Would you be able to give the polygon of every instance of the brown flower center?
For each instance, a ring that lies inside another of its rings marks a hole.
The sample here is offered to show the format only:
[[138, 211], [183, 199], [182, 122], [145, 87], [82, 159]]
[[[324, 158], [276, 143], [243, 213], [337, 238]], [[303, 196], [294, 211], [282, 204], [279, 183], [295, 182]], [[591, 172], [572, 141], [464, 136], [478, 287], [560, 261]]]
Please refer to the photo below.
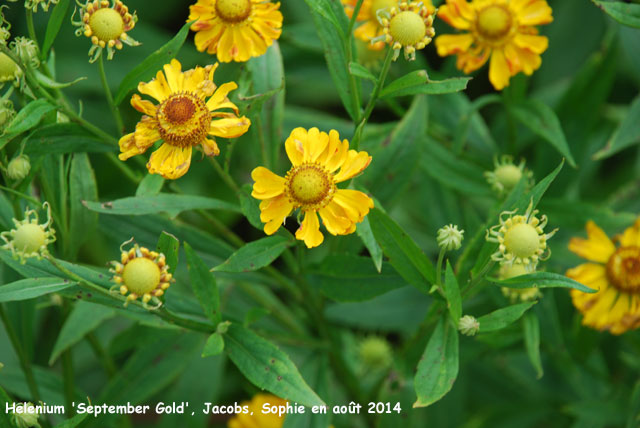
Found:
[[477, 29], [481, 36], [490, 41], [498, 41], [510, 33], [512, 25], [512, 16], [510, 12], [506, 7], [499, 5], [491, 5], [478, 12], [476, 23]]
[[231, 23], [238, 23], [243, 21], [250, 15], [252, 8], [251, 0], [215, 0], [215, 9], [219, 17], [224, 21]]
[[611, 284], [616, 288], [621, 291], [634, 294], [640, 293], [640, 247], [637, 246], [619, 247], [614, 254], [609, 259], [606, 266], [607, 277]]
[[161, 103], [157, 110], [156, 119], [158, 123], [158, 129], [164, 141], [172, 145], [180, 147], [192, 146], [200, 143], [207, 135], [209, 131], [211, 122], [211, 115], [203, 99], [200, 97], [188, 92], [173, 93], [171, 96]]
[[298, 206], [305, 208], [317, 209], [323, 207], [331, 200], [336, 187], [332, 176], [320, 165], [313, 163], [306, 163], [292, 168], [287, 174], [286, 179], [286, 192], [291, 202]]

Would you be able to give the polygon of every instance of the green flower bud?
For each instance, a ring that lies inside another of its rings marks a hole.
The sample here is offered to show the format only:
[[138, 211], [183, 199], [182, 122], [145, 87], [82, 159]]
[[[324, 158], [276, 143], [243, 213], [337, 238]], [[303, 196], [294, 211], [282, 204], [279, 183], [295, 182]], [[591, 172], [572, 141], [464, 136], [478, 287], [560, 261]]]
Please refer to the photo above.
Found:
[[40, 65], [39, 54], [39, 50], [37, 44], [32, 40], [28, 38], [24, 37], [16, 37], [10, 44], [11, 48], [21, 60], [23, 64], [36, 68]]
[[447, 251], [456, 250], [460, 248], [462, 244], [463, 238], [464, 230], [458, 230], [457, 225], [450, 224], [439, 229], [437, 233], [437, 242], [439, 247]]
[[9, 100], [4, 99], [0, 99], [0, 133], [2, 133], [4, 129], [12, 120], [16, 113], [13, 107], [13, 103]]
[[364, 339], [360, 342], [358, 352], [360, 359], [365, 367], [373, 369], [386, 369], [391, 365], [392, 359], [392, 351], [388, 342], [384, 338], [373, 336], [371, 336]]
[[12, 416], [12, 420], [14, 424], [17, 428], [29, 428], [36, 427], [40, 428], [38, 421], [39, 416], [36, 412], [35, 406], [29, 402], [20, 404], [16, 404], [15, 409]]
[[474, 317], [470, 315], [466, 315], [461, 317], [458, 324], [458, 330], [463, 334], [469, 336], [473, 336], [479, 331], [480, 327], [478, 320]]
[[19, 155], [10, 161], [7, 167], [7, 174], [10, 178], [14, 180], [19, 181], [23, 180], [29, 174], [31, 166], [28, 157], [24, 155]]
[[0, 83], [11, 81], [15, 81], [22, 75], [22, 71], [19, 67], [10, 57], [5, 54], [0, 52]]

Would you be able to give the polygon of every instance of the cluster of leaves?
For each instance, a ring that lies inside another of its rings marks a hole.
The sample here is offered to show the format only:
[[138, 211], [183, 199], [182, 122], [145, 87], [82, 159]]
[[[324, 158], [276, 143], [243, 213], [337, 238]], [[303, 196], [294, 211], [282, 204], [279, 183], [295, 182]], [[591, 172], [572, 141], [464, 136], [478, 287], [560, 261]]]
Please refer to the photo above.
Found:
[[[45, 34], [41, 57], [52, 78], [34, 76], [51, 96], [19, 99], [21, 109], [0, 137], [3, 162], [16, 152], [28, 154], [33, 165], [29, 176], [17, 183], [7, 179], [0, 194], [0, 227], [8, 230], [25, 206], [46, 199], [53, 208], [57, 237], [54, 262], [30, 259], [24, 266], [0, 249], [0, 311], [6, 335], [0, 336], [0, 406], [17, 399], [67, 405], [90, 398], [93, 403], [189, 402], [196, 414], [188, 424], [206, 427], [208, 417], [197, 410], [202, 403], [241, 401], [260, 388], [305, 406], [376, 402], [400, 403], [403, 411], [372, 415], [289, 415], [285, 427], [370, 426], [569, 426], [636, 426], [640, 403], [640, 388], [637, 383], [639, 336], [632, 332], [619, 339], [581, 328], [565, 288], [593, 291], [559, 274], [578, 261], [565, 250], [568, 237], [578, 235], [589, 218], [614, 233], [631, 224], [640, 210], [639, 100], [627, 98], [640, 86], [640, 65], [636, 58], [638, 31], [615, 23], [591, 4], [552, 3], [557, 24], [549, 29], [551, 45], [540, 71], [530, 79], [518, 75], [501, 95], [486, 93], [485, 78], [457, 77], [451, 61], [434, 68], [421, 56], [412, 64], [396, 63], [385, 86], [375, 72], [356, 61], [344, 11], [338, 1], [308, 0], [284, 4], [286, 23], [282, 40], [244, 66], [225, 65], [219, 75], [235, 77], [239, 84], [238, 104], [253, 121], [250, 133], [222, 147], [220, 178], [213, 176], [209, 163], [197, 163], [179, 185], [148, 174], [141, 163], [128, 167], [116, 159], [118, 129], [105, 122], [99, 79], [63, 22], [70, 16], [69, 1], [61, 0], [40, 28]], [[264, 237], [257, 201], [250, 197], [249, 172], [263, 158], [278, 172], [282, 171], [282, 137], [295, 126], [335, 129], [373, 155], [372, 165], [354, 184], [376, 198], [376, 207], [351, 236], [329, 238], [320, 248], [307, 252], [284, 227], [271, 237]], [[170, 34], [158, 30], [186, 12], [181, 4], [152, 11], [140, 6], [137, 39], [145, 41], [137, 53], [122, 51], [110, 67], [115, 102], [126, 114], [126, 129], [132, 129], [138, 117], [124, 105], [130, 92], [178, 54], [184, 63], [211, 62], [187, 43], [188, 23]], [[496, 246], [483, 238], [502, 210], [524, 210], [531, 201], [561, 230], [550, 244], [554, 253], [545, 271], [505, 281], [495, 280], [489, 259]], [[107, 291], [113, 286], [104, 263], [118, 257], [117, 245], [133, 236], [141, 244], [164, 253], [176, 279], [160, 311], [147, 311], [137, 304], [126, 308]], [[508, 195], [498, 198], [482, 177], [495, 156], [505, 153], [525, 157], [538, 183], [530, 189], [524, 177]], [[430, 292], [437, 279], [435, 231], [450, 222], [466, 230], [463, 250], [450, 254], [443, 270], [442, 295]], [[393, 346], [393, 365], [375, 370], [362, 365], [357, 343], [369, 333], [384, 336]], [[599, 1], [595, 2], [621, 24], [638, 27], [638, 5]], [[536, 286], [544, 290], [541, 301], [510, 304], [497, 286], [517, 288]], [[80, 414], [58, 426], [118, 426], [127, 422], [114, 414], [95, 419]], [[456, 326], [462, 314], [475, 314], [482, 327], [475, 338], [460, 337]], [[363, 99], [378, 88], [379, 101], [370, 124], [363, 115]], [[156, 426], [184, 425], [184, 415], [165, 415]], [[62, 88], [71, 99], [82, 99], [83, 114], [61, 101]], [[56, 62], [52, 46], [66, 47]], [[71, 121], [58, 124], [57, 112], [65, 113]], [[590, 29], [577, 47], [575, 34]], [[76, 82], [80, 70], [89, 78]], [[56, 80], [75, 81], [67, 87]]]

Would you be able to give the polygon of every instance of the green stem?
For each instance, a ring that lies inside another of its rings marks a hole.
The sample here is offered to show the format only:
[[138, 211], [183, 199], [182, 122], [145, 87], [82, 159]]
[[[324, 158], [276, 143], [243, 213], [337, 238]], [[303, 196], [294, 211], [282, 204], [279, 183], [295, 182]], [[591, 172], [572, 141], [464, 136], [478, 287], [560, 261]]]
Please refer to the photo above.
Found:
[[115, 153], [111, 152], [107, 152], [107, 158], [116, 168], [122, 172], [125, 177], [135, 184], [139, 184], [142, 180], [141, 176], [130, 168], [125, 162], [120, 160]]
[[436, 270], [436, 284], [440, 289], [442, 282], [442, 267], [444, 259], [444, 256], [446, 252], [446, 248], [442, 247], [440, 250], [437, 261]]
[[123, 121], [118, 108], [115, 104], [112, 93], [109, 86], [105, 71], [104, 64], [103, 54], [100, 54], [97, 63], [102, 85], [104, 89], [106, 98], [110, 108], [115, 120], [118, 131], [121, 135], [124, 131]]
[[33, 13], [31, 9], [26, 9], [26, 19], [28, 30], [29, 38], [33, 40], [38, 47], [39, 45], [35, 29], [33, 18]]
[[117, 374], [117, 368], [111, 357], [105, 350], [93, 332], [86, 334], [86, 338], [90, 345], [95, 355], [97, 356], [105, 370], [109, 378], [111, 378]]
[[[123, 305], [127, 299], [120, 295], [113, 294], [108, 290], [81, 277], [63, 266], [53, 257], [49, 254], [44, 256], [51, 264], [70, 279], [78, 283], [80, 287], [87, 289], [123, 303]], [[149, 312], [172, 324], [185, 328], [196, 331], [211, 333], [215, 331], [215, 326], [192, 320], [180, 317], [170, 312], [164, 307]], [[143, 304], [137, 300], [133, 300], [128, 303], [147, 310]]]
[[255, 285], [242, 282], [238, 282], [238, 287], [243, 290], [243, 292], [252, 298], [257, 303], [271, 312], [271, 313], [282, 325], [286, 327], [294, 333], [300, 336], [305, 336], [306, 332], [305, 331], [292, 313], [288, 311], [285, 305], [275, 303], [270, 299], [255, 290]]
[[490, 260], [477, 275], [473, 277], [473, 278], [469, 283], [467, 287], [462, 291], [462, 296], [463, 298], [472, 292], [472, 291], [480, 282], [491, 270], [495, 264], [495, 260]]
[[[267, 169], [271, 169], [270, 155], [268, 154], [266, 142], [262, 130], [262, 122], [261, 115], [257, 114], [254, 119], [253, 131], [257, 138], [259, 142], [263, 164]], [[223, 171], [228, 175], [228, 170]]]
[[0, 304], [0, 319], [4, 325], [6, 332], [19, 359], [21, 367], [24, 373], [27, 384], [33, 400], [36, 402], [40, 402], [41, 398], [33, 372], [31, 364], [25, 353], [14, 329], [4, 310], [4, 306]]
[[380, 93], [383, 87], [390, 68], [391, 63], [394, 55], [394, 51], [392, 48], [388, 48], [381, 72], [375, 85], [371, 96], [361, 120], [356, 128], [352, 142], [355, 150], [358, 150], [361, 137], [365, 126], [374, 108]]
[[64, 386], [64, 392], [66, 408], [69, 409], [70, 416], [73, 416], [74, 414], [72, 403], [75, 401], [74, 392], [74, 376], [72, 356], [71, 351], [68, 349], [62, 353], [61, 357], [62, 363]]
[[234, 139], [230, 139], [227, 146], [227, 150], [225, 155], [224, 168], [224, 172], [228, 175], [229, 173], [230, 165], [233, 152], [234, 149], [236, 144], [236, 140]]
[[214, 168], [218, 174], [232, 190], [236, 193], [240, 192], [240, 189], [231, 176], [228, 172], [224, 170], [215, 157], [211, 156], [209, 158]]
[[[363, 0], [358, 0], [355, 6], [351, 17], [349, 23], [345, 46], [347, 59], [347, 65], [354, 61], [353, 54], [353, 46], [352, 33], [363, 2]], [[355, 76], [354, 76], [348, 71], [350, 94], [351, 92], [351, 102], [354, 115], [354, 122], [359, 123], [361, 120], [361, 107], [357, 81]]]

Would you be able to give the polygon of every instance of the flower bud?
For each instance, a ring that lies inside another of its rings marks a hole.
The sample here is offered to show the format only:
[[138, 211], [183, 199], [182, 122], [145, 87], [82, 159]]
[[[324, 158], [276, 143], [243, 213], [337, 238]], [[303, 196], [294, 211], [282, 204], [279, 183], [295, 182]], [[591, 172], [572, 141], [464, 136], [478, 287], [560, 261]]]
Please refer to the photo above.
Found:
[[12, 120], [16, 113], [13, 107], [13, 103], [9, 100], [5, 99], [0, 99], [0, 135], [4, 130], [4, 129]]
[[15, 81], [22, 75], [22, 71], [16, 63], [8, 56], [0, 51], [0, 83], [11, 81]]
[[384, 338], [373, 336], [371, 336], [364, 339], [360, 342], [358, 351], [360, 359], [365, 367], [373, 369], [385, 369], [389, 367], [392, 361], [392, 351], [388, 342]]
[[25, 0], [25, 8], [30, 9], [35, 13], [38, 11], [38, 5], [40, 5], [43, 11], [47, 12], [51, 4], [57, 4], [59, 0]]
[[29, 402], [24, 403], [16, 405], [12, 416], [12, 420], [14, 424], [17, 428], [29, 428], [36, 427], [40, 428], [38, 421], [39, 416], [36, 412], [35, 406]]
[[462, 244], [463, 238], [464, 230], [458, 230], [457, 225], [450, 224], [439, 229], [437, 233], [437, 242], [439, 247], [447, 251], [456, 250], [460, 248]]
[[494, 170], [485, 172], [485, 177], [492, 188], [498, 195], [503, 195], [509, 193], [516, 186], [523, 176], [525, 176], [530, 186], [532, 179], [532, 173], [525, 169], [525, 162], [523, 159], [517, 166], [513, 161], [513, 157], [504, 154], [500, 159], [496, 158], [494, 160]]
[[30, 66], [36, 68], [40, 65], [39, 54], [39, 50], [37, 44], [32, 40], [28, 38], [24, 37], [16, 37], [10, 44], [11, 48], [16, 54], [20, 59], [24, 65]]
[[[537, 287], [515, 288], [501, 287], [502, 294], [513, 303], [519, 301], [524, 302], [534, 300], [541, 297], [541, 293]], [[524, 265], [517, 263], [509, 265], [501, 265], [499, 273], [499, 278], [504, 280], [530, 273]]]
[[480, 328], [480, 324], [476, 318], [470, 315], [465, 315], [460, 318], [458, 325], [458, 330], [463, 334], [469, 336], [474, 336], [478, 332]]
[[7, 167], [7, 173], [8, 177], [14, 180], [19, 181], [23, 180], [29, 174], [31, 166], [28, 157], [24, 155], [19, 155], [10, 161]]

